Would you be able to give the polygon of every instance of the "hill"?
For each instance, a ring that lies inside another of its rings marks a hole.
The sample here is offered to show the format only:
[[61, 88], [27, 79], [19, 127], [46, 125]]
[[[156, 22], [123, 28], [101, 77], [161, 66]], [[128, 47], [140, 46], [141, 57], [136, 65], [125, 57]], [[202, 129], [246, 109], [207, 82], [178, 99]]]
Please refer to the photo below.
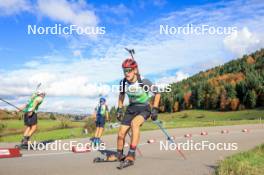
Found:
[[247, 108], [254, 108], [264, 106], [264, 48], [249, 55], [245, 55], [241, 58], [236, 59], [222, 65], [200, 72], [197, 74], [182, 81], [171, 84], [172, 90], [170, 93], [162, 93], [161, 106], [161, 112], [175, 112], [186, 109], [196, 109], [219, 110], [223, 111], [232, 110], [241, 110]]

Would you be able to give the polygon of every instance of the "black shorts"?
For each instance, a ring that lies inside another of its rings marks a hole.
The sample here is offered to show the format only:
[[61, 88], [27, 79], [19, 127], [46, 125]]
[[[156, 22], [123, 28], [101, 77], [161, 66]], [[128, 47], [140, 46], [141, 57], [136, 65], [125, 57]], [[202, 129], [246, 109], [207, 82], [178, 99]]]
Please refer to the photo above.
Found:
[[24, 116], [24, 125], [29, 126], [31, 126], [37, 124], [37, 115], [34, 111], [33, 114], [30, 116], [28, 116], [28, 113], [25, 113]]
[[125, 115], [122, 121], [121, 122], [122, 125], [126, 125], [130, 126], [131, 125], [131, 121], [137, 116], [140, 115], [146, 120], [150, 117], [151, 111], [150, 105], [129, 105], [126, 110]]
[[96, 127], [99, 127], [104, 128], [105, 122], [105, 118], [100, 116], [101, 117], [97, 117], [96, 122]]

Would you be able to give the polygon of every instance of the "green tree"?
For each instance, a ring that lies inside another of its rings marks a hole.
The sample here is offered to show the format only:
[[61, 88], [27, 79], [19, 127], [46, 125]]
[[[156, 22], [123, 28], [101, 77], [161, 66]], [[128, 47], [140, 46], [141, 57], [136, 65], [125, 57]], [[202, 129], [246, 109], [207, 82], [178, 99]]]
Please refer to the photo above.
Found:
[[245, 97], [247, 92], [247, 88], [246, 83], [245, 81], [240, 81], [240, 82], [236, 84], [236, 89], [237, 97], [239, 98], [240, 102], [245, 103]]
[[246, 82], [248, 89], [253, 90], [253, 89], [257, 90], [261, 85], [261, 81], [262, 77], [260, 77], [260, 75], [257, 71], [253, 70], [249, 71], [251, 72], [247, 72], [246, 77]]
[[170, 113], [173, 112], [173, 109], [171, 101], [170, 102], [169, 98], [165, 98], [164, 103], [165, 111]]
[[210, 94], [210, 108], [213, 109], [217, 109], [219, 105], [219, 98], [220, 96], [217, 91], [216, 88], [213, 88], [213, 89]]
[[197, 97], [196, 104], [197, 108], [201, 109], [203, 105], [204, 99], [205, 94], [201, 86], [200, 85], [197, 89]]
[[257, 105], [260, 106], [264, 106], [264, 86], [262, 86], [262, 87], [259, 91], [258, 97], [257, 100]]
[[257, 98], [255, 90], [249, 90], [246, 95], [246, 106], [249, 108], [254, 108], [256, 105], [256, 100]]
[[50, 120], [56, 120], [56, 118], [54, 114], [52, 112], [49, 117]]
[[236, 94], [237, 95], [235, 87], [230, 84], [226, 84], [225, 87], [227, 93], [227, 97], [228, 99], [232, 99], [236, 98]]
[[220, 98], [220, 110], [222, 111], [226, 110], [227, 100], [227, 93], [225, 88], [223, 88], [221, 89]]

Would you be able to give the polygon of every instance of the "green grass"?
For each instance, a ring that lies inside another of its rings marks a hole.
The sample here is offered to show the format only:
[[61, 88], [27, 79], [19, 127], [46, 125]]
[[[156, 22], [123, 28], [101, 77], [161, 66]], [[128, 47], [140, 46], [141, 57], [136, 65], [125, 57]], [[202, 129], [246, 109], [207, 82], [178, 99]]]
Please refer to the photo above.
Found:
[[220, 162], [215, 174], [218, 175], [263, 175], [264, 173], [264, 144], [263, 144], [251, 150], [231, 156]]
[[[0, 122], [6, 126], [6, 127], [2, 133], [0, 134], [7, 135], [14, 135], [23, 133], [24, 127], [24, 125], [23, 120], [3, 120]], [[42, 132], [43, 131], [47, 131], [59, 129], [61, 126], [61, 121], [55, 120], [38, 120], [38, 131]], [[85, 122], [69, 122], [69, 127], [72, 128], [79, 128], [83, 127], [84, 123]]]
[[[164, 127], [168, 128], [203, 127], [210, 126], [237, 125], [244, 124], [251, 124], [260, 123], [259, 117], [263, 117], [264, 120], [264, 109], [252, 109], [254, 110], [249, 110], [230, 112], [207, 111], [201, 110], [188, 110], [180, 112], [174, 113], [167, 113], [159, 115], [159, 119], [164, 122]], [[92, 136], [92, 132], [88, 135], [83, 135], [82, 130], [84, 123], [82, 122], [70, 122], [70, 128], [66, 129], [59, 129], [60, 121], [48, 120], [39, 120], [39, 127], [38, 132], [34, 135], [33, 139], [37, 140], [54, 139], [59, 139], [78, 138]], [[1, 122], [4, 122], [8, 128], [4, 130], [5, 133], [10, 132], [11, 134], [1, 138], [0, 142], [17, 142], [21, 140], [21, 135], [23, 128], [23, 121], [15, 120], [5, 120]], [[148, 120], [141, 129], [142, 131], [159, 129], [159, 128], [150, 121], [152, 120]], [[117, 132], [117, 128], [112, 130], [106, 130], [105, 134], [113, 134]], [[19, 133], [14, 133], [13, 130], [15, 129], [19, 130]]]
[[[164, 126], [167, 128], [176, 128], [195, 127], [218, 126], [229, 125], [252, 124], [263, 122], [259, 120], [262, 117], [264, 120], [264, 110], [262, 109], [253, 109], [255, 110], [250, 110], [226, 112], [211, 111], [197, 110], [188, 110], [176, 113], [169, 113], [161, 114], [159, 117], [160, 120], [164, 122]], [[142, 129], [145, 130], [149, 130], [155, 128], [157, 128], [150, 120], [143, 125]]]
[[[8, 130], [9, 129], [19, 129], [23, 128], [24, 124], [22, 120], [4, 120], [2, 123], [6, 124]], [[58, 125], [59, 125], [60, 122], [59, 121], [49, 120], [39, 120], [38, 124], [40, 130], [41, 129], [46, 129], [54, 127]]]
[[206, 121], [210, 120], [210, 121], [214, 120], [221, 121], [243, 120], [252, 120], [259, 119], [261, 116], [264, 120], [264, 110], [263, 108], [261, 109], [248, 110], [240, 111], [222, 112], [214, 111], [194, 110], [188, 110], [176, 113], [169, 114], [169, 113], [161, 115], [161, 117], [160, 117], [162, 120], [169, 121], [174, 118], [181, 121], [185, 119], [187, 121], [193, 120], [197, 121], [199, 118], [199, 121]]

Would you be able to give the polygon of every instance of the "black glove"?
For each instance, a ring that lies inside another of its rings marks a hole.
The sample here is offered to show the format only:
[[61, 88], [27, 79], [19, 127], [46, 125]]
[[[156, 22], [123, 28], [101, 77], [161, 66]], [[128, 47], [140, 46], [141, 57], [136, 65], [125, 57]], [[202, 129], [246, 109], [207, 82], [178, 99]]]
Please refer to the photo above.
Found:
[[120, 121], [121, 121], [123, 116], [123, 112], [122, 108], [117, 108], [117, 120]]
[[156, 121], [158, 117], [158, 115], [159, 109], [155, 107], [153, 107], [151, 111], [151, 119], [154, 121]]

